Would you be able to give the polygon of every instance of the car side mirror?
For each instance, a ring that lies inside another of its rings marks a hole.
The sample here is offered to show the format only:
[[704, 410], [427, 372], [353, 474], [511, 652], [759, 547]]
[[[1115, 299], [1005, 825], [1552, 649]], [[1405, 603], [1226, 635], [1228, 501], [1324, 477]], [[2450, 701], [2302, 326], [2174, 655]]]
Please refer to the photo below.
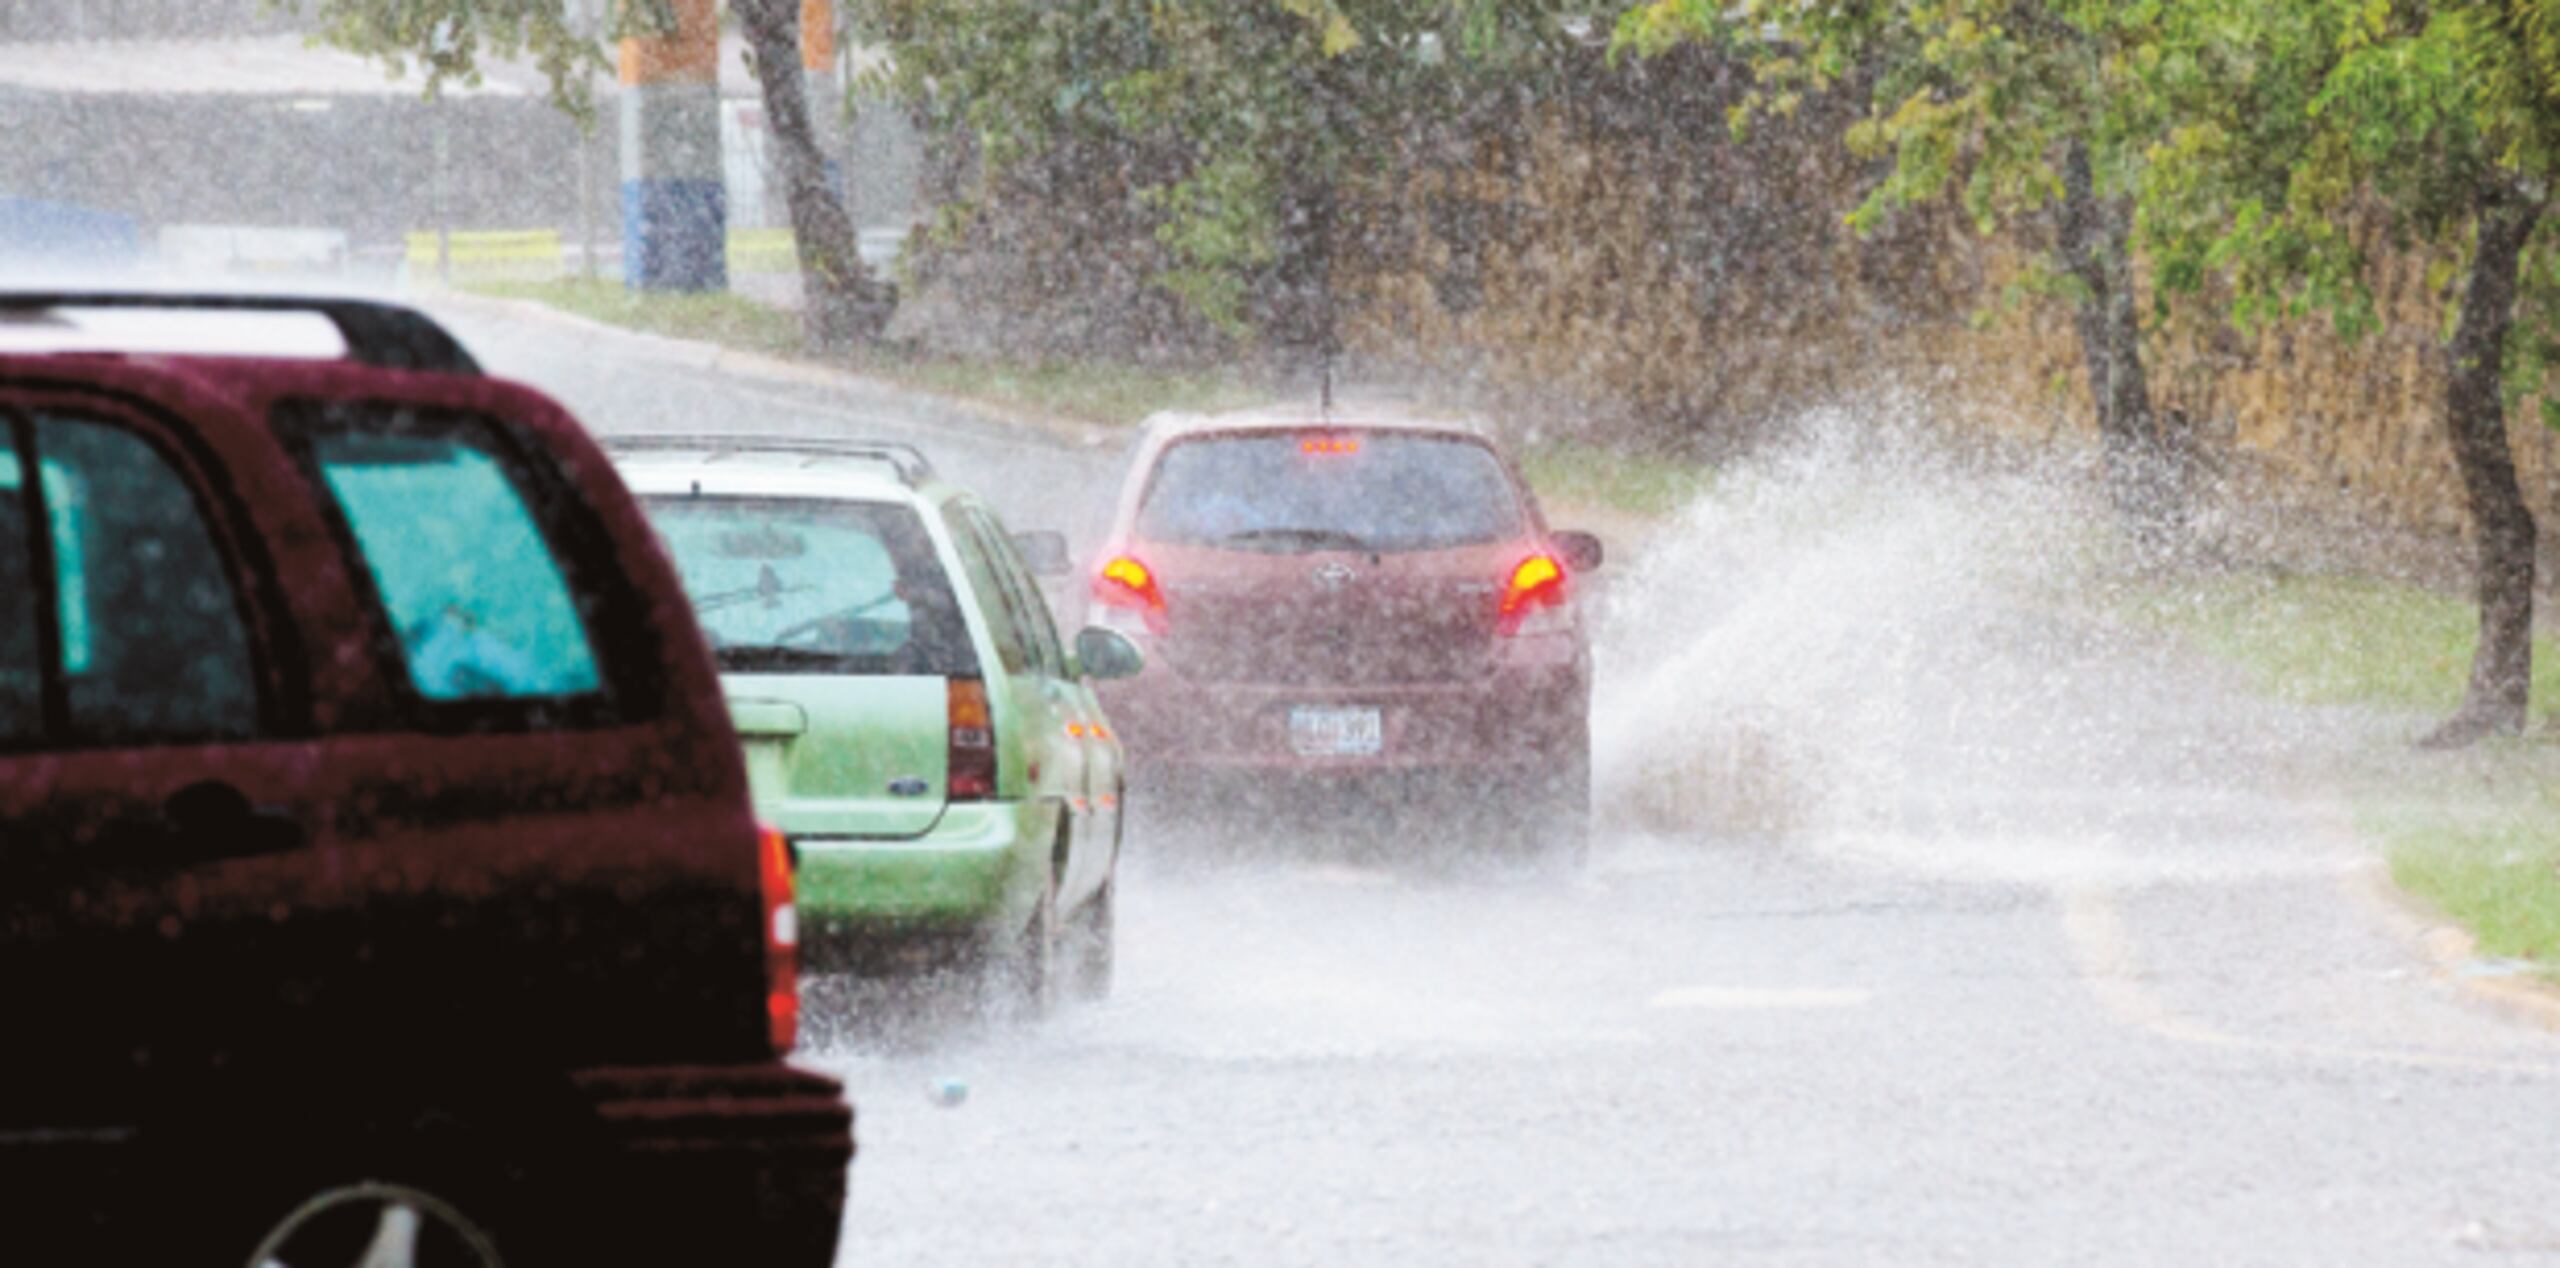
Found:
[[1136, 676], [1144, 666], [1143, 654], [1127, 636], [1115, 630], [1097, 626], [1088, 626], [1080, 631], [1075, 638], [1075, 653], [1083, 675], [1096, 679], [1122, 679]]
[[1048, 530], [1015, 533], [1012, 539], [1025, 564], [1036, 577], [1049, 578], [1069, 576], [1074, 570], [1066, 539], [1062, 533]]
[[1596, 570], [1602, 565], [1604, 558], [1603, 542], [1595, 535], [1584, 531], [1565, 530], [1551, 533], [1549, 537], [1557, 549], [1568, 571], [1578, 573]]

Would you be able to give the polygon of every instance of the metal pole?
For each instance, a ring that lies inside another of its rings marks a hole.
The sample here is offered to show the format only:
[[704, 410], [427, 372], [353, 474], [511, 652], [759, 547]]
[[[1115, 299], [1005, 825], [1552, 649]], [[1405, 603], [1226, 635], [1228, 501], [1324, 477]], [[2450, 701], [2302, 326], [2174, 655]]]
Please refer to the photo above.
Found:
[[439, 284], [449, 286], [451, 278], [450, 222], [447, 184], [449, 147], [445, 103], [440, 93], [430, 103], [433, 174], [432, 195], [437, 237], [436, 267]]
[[594, 136], [588, 129], [580, 128], [575, 139], [578, 183], [578, 237], [583, 276], [591, 281], [597, 277], [596, 246], [594, 231]]
[[[599, 275], [595, 209], [596, 184], [595, 163], [600, 131], [591, 118], [588, 125], [578, 131], [575, 142], [578, 168], [578, 236], [583, 278], [593, 282]], [[587, 39], [595, 39], [600, 27], [599, 15], [594, 0], [575, 0], [580, 34]]]

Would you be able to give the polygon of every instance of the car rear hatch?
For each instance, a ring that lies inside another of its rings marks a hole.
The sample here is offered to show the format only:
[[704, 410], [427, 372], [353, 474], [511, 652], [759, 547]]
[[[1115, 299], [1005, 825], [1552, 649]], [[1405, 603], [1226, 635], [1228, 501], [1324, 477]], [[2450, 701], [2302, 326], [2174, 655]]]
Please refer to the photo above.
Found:
[[908, 838], [931, 831], [948, 800], [950, 683], [980, 672], [966, 622], [925, 522], [911, 503], [883, 498], [761, 494], [757, 468], [710, 464], [684, 495], [643, 497], [714, 648], [735, 727], [744, 745], [758, 813], [790, 836]]
[[1480, 679], [1493, 656], [1503, 581], [1536, 534], [1515, 480], [1487, 444], [1463, 433], [1312, 425], [1304, 429], [1215, 432], [1173, 443], [1159, 457], [1137, 511], [1129, 548], [1158, 589], [1158, 648], [1172, 669], [1193, 680], [1266, 684], [1400, 685]]
[[1392, 555], [1331, 551], [1283, 555], [1168, 546], [1154, 549], [1166, 603], [1165, 632], [1158, 645], [1167, 665], [1196, 681], [1280, 685], [1380, 686], [1466, 681], [1482, 678], [1491, 662], [1501, 569], [1510, 561], [1508, 547], [1476, 547]]
[[749, 778], [759, 813], [790, 836], [905, 838], [925, 834], [939, 821], [947, 803], [947, 680], [938, 676], [730, 675], [724, 677], [732, 720], [745, 747]]

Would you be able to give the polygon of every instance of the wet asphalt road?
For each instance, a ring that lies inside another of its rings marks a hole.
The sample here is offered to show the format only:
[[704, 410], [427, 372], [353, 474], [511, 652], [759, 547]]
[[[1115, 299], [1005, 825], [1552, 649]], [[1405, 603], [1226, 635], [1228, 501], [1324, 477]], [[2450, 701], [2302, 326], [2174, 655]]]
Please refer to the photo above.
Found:
[[[1748, 518], [1668, 531], [1650, 561], [1625, 561], [1602, 658], [1601, 779], [1615, 801], [1675, 779], [1712, 801], [1737, 765], [1769, 766], [1749, 795], [1801, 804], [1768, 831], [1608, 830], [1579, 876], [1416, 858], [1430, 821], [1347, 848], [1321, 817], [1238, 832], [1144, 817], [1128, 848], [1117, 995], [1029, 1028], [919, 1017], [853, 1027], [809, 1058], [847, 1078], [862, 1141], [844, 1264], [2560, 1263], [2560, 1038], [2488, 1011], [2417, 953], [2406, 918], [2372, 894], [2373, 860], [2315, 774], [2370, 721], [2259, 705], [2197, 666], [1957, 583], [1896, 591], [1981, 542], [1896, 514], [1890, 541], [1937, 541], [1909, 558], [1861, 547], [1826, 593], [1876, 593], [1895, 616], [1813, 610], [1790, 586], [1833, 560], [1779, 569]], [[725, 373], [695, 349], [470, 311], [453, 319], [493, 368], [551, 390], [598, 430], [831, 429], [913, 439], [1024, 527], [1068, 527], [1083, 543], [1117, 466], [1108, 452], [1026, 439], [900, 394]], [[1779, 737], [1733, 758], [1732, 717]], [[965, 1104], [935, 1105], [929, 1086], [965, 1080]], [[1846, 663], [1834, 680], [1801, 669], [1809, 657]], [[1682, 590], [1704, 576], [1745, 597]]]

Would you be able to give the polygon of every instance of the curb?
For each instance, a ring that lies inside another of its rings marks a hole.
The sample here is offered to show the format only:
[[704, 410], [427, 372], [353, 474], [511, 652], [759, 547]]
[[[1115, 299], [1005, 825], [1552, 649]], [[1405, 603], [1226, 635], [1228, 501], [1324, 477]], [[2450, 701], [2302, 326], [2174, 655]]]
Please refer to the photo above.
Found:
[[2387, 864], [2378, 860], [2354, 867], [2342, 875], [2342, 883], [2377, 912], [2399, 937], [2413, 945], [2430, 963], [2436, 977], [2512, 1019], [2560, 1032], [2560, 988], [2529, 977], [2485, 977], [2468, 971], [2479, 962], [2476, 937], [2389, 879]]
[[854, 389], [904, 396], [942, 410], [976, 415], [977, 421], [938, 417], [929, 421], [935, 426], [1001, 441], [1030, 441], [1074, 449], [1100, 448], [1119, 441], [1127, 432], [1022, 407], [931, 391], [886, 378], [797, 359], [735, 349], [714, 342], [676, 337], [597, 320], [535, 300], [481, 295], [459, 290], [423, 290], [413, 297], [415, 301], [521, 320], [539, 321], [593, 335], [607, 335], [657, 344], [687, 367], [772, 382], [823, 388]]

